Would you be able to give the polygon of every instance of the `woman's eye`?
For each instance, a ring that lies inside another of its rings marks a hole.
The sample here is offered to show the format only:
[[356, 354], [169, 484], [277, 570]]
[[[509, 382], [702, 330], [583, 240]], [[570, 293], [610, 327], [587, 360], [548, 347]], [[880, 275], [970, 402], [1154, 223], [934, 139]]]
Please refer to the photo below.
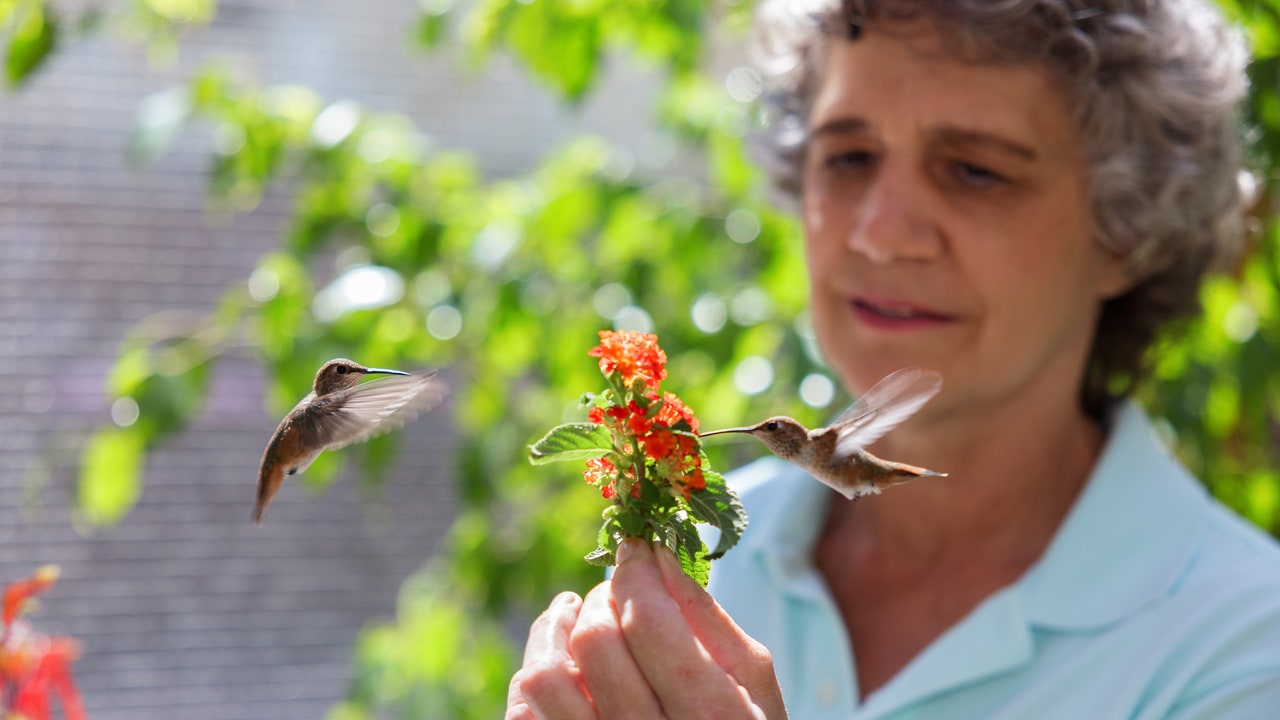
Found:
[[1007, 178], [997, 173], [980, 166], [964, 162], [955, 162], [954, 171], [958, 179], [969, 186], [981, 188], [994, 186], [1003, 184], [1007, 182]]
[[872, 153], [863, 151], [850, 151], [830, 155], [823, 161], [823, 165], [826, 169], [838, 172], [858, 171], [867, 168], [874, 162], [875, 158]]

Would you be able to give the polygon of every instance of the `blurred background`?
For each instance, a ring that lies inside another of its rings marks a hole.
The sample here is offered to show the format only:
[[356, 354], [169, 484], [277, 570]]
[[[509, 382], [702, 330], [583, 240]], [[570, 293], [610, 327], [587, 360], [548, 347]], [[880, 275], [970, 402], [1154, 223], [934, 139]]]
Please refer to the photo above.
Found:
[[[498, 717], [528, 621], [558, 590], [590, 588], [599, 573], [580, 558], [593, 547], [602, 504], [572, 466], [529, 467], [526, 446], [556, 423], [581, 418], [579, 395], [603, 388], [589, 350], [602, 327], [654, 330], [670, 355], [670, 384], [710, 427], [785, 411], [813, 424], [846, 402], [816, 356], [804, 308], [806, 284], [796, 223], [774, 205], [744, 149], [762, 87], [744, 52], [750, 0], [639, 2], [550, 1], [130, 0], [108, 3], [0, 0], [0, 33], [8, 85], [0, 110], [0, 583], [56, 562], [63, 574], [33, 620], [47, 633], [75, 636], [84, 648], [75, 672], [90, 718]], [[1272, 211], [1280, 111], [1276, 77], [1280, 21], [1273, 3], [1222, 2], [1225, 10], [1249, 29], [1257, 58], [1247, 126], [1261, 192], [1244, 259], [1204, 289], [1205, 317], [1163, 343], [1156, 354], [1157, 381], [1141, 394], [1182, 457], [1220, 497], [1271, 533], [1280, 529], [1279, 255]], [[249, 523], [258, 460], [276, 422], [308, 389], [317, 366], [340, 355], [382, 367], [439, 368], [453, 389], [447, 402], [394, 435], [332, 454], [286, 484], [261, 529]], [[714, 467], [728, 470], [755, 447], [712, 448]]]

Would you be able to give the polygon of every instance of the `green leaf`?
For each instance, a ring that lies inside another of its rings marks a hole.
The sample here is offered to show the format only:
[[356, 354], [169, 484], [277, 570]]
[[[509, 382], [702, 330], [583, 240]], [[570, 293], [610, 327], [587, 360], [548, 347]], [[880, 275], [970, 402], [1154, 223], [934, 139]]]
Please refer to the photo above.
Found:
[[720, 538], [715, 549], [708, 555], [708, 559], [715, 559], [720, 557], [737, 543], [747, 526], [748, 520], [745, 510], [735, 492], [729, 488], [723, 476], [711, 470], [704, 470], [703, 474], [706, 481], [705, 490], [692, 492], [689, 499], [689, 504], [694, 516], [701, 521], [708, 523], [720, 530]]
[[681, 544], [678, 550], [677, 555], [683, 571], [704, 587], [708, 584], [710, 565], [708, 557], [695, 549], [690, 549], [686, 544]]
[[26, 80], [49, 55], [56, 45], [58, 34], [57, 19], [51, 7], [43, 3], [27, 2], [25, 11], [20, 11], [13, 27], [6, 57], [6, 73], [10, 86], [17, 86]]
[[145, 445], [142, 434], [132, 429], [108, 428], [97, 432], [90, 438], [84, 457], [80, 475], [78, 496], [80, 509], [91, 522], [98, 525], [107, 525], [115, 523], [134, 506], [140, 493], [143, 452]]
[[417, 19], [416, 38], [421, 47], [428, 49], [435, 48], [446, 35], [447, 25], [446, 15], [429, 12], [425, 12]]
[[613, 442], [609, 431], [602, 426], [591, 423], [571, 423], [555, 427], [545, 436], [530, 447], [529, 461], [536, 465], [545, 464], [549, 462], [583, 460], [599, 457], [613, 451]]
[[615, 554], [602, 547], [598, 547], [593, 551], [584, 556], [585, 560], [592, 565], [600, 567], [610, 567], [616, 564]]
[[565, 99], [571, 101], [580, 99], [596, 77], [601, 51], [601, 36], [600, 17], [587, 14], [575, 14], [564, 10], [564, 3], [537, 2], [525, 4], [517, 3], [509, 17], [504, 39], [510, 49], [526, 63], [534, 75], [558, 92]]

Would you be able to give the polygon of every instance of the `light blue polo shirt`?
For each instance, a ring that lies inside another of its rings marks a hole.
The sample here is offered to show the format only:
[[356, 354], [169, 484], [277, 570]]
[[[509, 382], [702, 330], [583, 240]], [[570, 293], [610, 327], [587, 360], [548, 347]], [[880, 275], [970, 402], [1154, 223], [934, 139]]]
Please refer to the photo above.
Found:
[[1213, 718], [1231, 720], [1280, 718], [1280, 545], [1209, 498], [1201, 486], [1159, 445], [1143, 412], [1133, 404], [1120, 408], [1102, 455], [1082, 493], [1042, 557], [1014, 584], [994, 593], [919, 654], [892, 679], [859, 704], [853, 653], [840, 615], [810, 556], [826, 503], [843, 500], [787, 463], [768, 457], [731, 475], [751, 519], [740, 545], [713, 564], [709, 590], [744, 630], [771, 650], [790, 716], [798, 720], [977, 719]]

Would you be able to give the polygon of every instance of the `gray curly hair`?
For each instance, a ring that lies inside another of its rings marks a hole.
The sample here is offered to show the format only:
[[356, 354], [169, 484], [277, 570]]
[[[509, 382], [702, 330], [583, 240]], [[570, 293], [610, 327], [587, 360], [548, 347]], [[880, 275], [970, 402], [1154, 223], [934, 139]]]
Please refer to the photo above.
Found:
[[972, 62], [1041, 63], [1049, 69], [1077, 112], [1075, 123], [1091, 160], [1090, 204], [1097, 240], [1125, 260], [1135, 284], [1126, 293], [1104, 303], [1086, 374], [1082, 403], [1091, 414], [1100, 415], [1113, 397], [1128, 395], [1146, 373], [1146, 353], [1162, 329], [1197, 312], [1199, 284], [1214, 261], [1231, 257], [1239, 241], [1245, 201], [1236, 108], [1248, 89], [1244, 39], [1204, 0], [767, 0], [760, 6], [754, 50], [770, 89], [766, 102], [768, 129], [756, 140], [756, 155], [779, 189], [794, 201], [800, 194], [808, 115], [819, 85], [823, 51], [832, 37], [855, 41], [865, 26], [920, 17], [930, 18], [957, 57]]

